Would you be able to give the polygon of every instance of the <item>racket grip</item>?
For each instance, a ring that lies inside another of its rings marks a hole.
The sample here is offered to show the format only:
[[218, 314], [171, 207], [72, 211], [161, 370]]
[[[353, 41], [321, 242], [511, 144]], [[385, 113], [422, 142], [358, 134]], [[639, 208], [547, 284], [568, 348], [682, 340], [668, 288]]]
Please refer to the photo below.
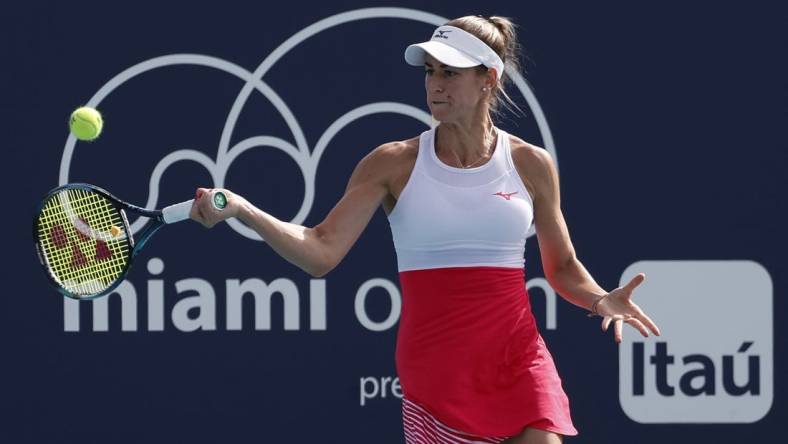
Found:
[[190, 212], [194, 201], [193, 199], [166, 207], [162, 210], [163, 219], [165, 223], [169, 224], [181, 221], [189, 218]]

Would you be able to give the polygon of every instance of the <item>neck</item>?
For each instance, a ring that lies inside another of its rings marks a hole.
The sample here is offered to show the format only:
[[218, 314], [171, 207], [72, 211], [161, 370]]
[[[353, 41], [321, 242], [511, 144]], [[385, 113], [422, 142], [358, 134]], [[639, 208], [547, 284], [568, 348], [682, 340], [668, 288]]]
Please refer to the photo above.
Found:
[[483, 118], [473, 118], [466, 122], [441, 122], [437, 129], [436, 138], [436, 148], [439, 155], [450, 163], [461, 163], [456, 167], [465, 168], [481, 163], [492, 155], [495, 139], [495, 130], [492, 122], [486, 114]]

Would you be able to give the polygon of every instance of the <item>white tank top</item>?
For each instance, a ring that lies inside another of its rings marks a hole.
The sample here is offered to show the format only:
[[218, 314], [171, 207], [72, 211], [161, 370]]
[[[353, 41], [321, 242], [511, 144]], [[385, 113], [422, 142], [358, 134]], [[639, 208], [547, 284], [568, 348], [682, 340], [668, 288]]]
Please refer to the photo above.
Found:
[[533, 202], [512, 162], [509, 135], [499, 129], [496, 147], [491, 159], [479, 167], [464, 169], [448, 166], [437, 157], [434, 144], [436, 129], [431, 129], [421, 134], [417, 159], [409, 179], [401, 193], [395, 207], [388, 216], [400, 272], [415, 270], [452, 267], [491, 266], [500, 267], [523, 268], [525, 243], [528, 231], [533, 221]]

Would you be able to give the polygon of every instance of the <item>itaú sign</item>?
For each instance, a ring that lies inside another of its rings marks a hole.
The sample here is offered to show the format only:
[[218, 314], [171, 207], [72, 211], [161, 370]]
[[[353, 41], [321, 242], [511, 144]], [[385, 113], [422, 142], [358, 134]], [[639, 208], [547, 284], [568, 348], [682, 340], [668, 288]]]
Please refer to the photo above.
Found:
[[768, 413], [773, 401], [773, 291], [771, 278], [767, 270], [756, 262], [739, 260], [722, 261], [716, 260], [675, 261], [641, 261], [630, 266], [620, 280], [624, 284], [638, 272], [645, 272], [649, 278], [638, 289], [638, 303], [660, 326], [662, 334], [657, 340], [646, 341], [633, 335], [625, 335], [620, 347], [619, 358], [620, 383], [619, 397], [622, 408], [629, 418], [640, 423], [750, 423], [758, 421]]

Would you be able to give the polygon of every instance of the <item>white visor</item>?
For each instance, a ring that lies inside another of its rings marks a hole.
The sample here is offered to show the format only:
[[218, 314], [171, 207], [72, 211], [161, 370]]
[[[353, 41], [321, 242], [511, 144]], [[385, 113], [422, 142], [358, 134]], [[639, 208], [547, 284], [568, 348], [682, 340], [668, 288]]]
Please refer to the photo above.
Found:
[[504, 64], [500, 57], [488, 46], [475, 36], [459, 28], [451, 26], [441, 26], [436, 29], [431, 40], [426, 42], [411, 45], [406, 48], [404, 56], [408, 64], [415, 66], [423, 66], [425, 62], [425, 55], [429, 54], [440, 62], [452, 67], [465, 68], [481, 65], [495, 69], [499, 81], [503, 73]]

